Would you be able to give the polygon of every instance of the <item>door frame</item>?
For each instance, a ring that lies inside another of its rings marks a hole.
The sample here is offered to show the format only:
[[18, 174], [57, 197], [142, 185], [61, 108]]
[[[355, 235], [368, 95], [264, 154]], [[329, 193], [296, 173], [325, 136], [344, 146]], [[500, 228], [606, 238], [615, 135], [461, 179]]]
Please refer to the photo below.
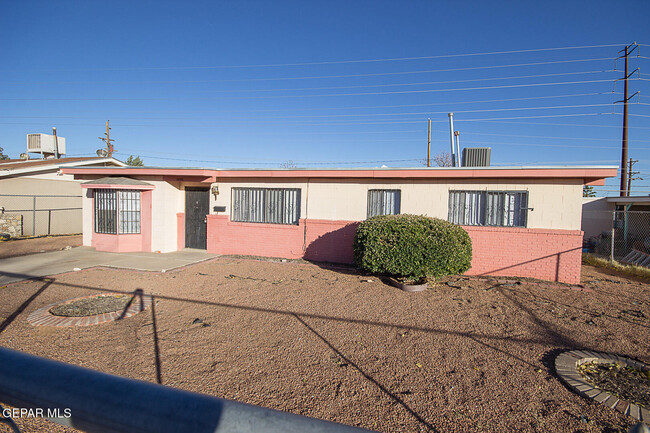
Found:
[[[185, 202], [185, 225], [184, 229], [185, 237], [185, 248], [202, 249], [207, 249], [207, 217], [210, 213], [210, 191], [209, 187], [195, 186], [187, 186], [184, 188], [185, 196], [184, 194]], [[190, 244], [197, 235], [197, 233], [191, 233], [192, 226], [192, 222], [189, 217], [187, 196], [188, 191], [197, 192], [203, 192], [207, 200], [206, 213], [203, 222], [205, 226], [203, 238], [201, 240], [204, 246], [188, 246], [188, 240]]]

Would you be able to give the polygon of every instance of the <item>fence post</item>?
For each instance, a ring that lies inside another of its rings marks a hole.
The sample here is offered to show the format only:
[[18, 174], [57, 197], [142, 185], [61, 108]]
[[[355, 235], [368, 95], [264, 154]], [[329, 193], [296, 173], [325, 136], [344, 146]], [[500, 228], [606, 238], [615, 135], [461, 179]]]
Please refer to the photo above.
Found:
[[48, 233], [47, 231], [48, 237], [51, 233], [51, 215], [52, 209], [48, 209]]
[[615, 236], [616, 216], [616, 211], [613, 211], [612, 225], [611, 236], [610, 258], [610, 263], [613, 264], [614, 262], [614, 248], [615, 242], [614, 240]]
[[36, 236], [36, 229], [35, 231], [36, 225], [36, 197], [34, 194], [33, 199], [33, 215], [32, 232], [32, 236]]

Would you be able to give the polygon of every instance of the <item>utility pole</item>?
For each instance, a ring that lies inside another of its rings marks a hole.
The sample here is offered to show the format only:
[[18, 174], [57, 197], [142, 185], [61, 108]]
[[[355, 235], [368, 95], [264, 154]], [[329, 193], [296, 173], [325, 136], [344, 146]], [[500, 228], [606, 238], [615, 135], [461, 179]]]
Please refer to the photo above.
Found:
[[637, 171], [633, 173], [632, 169], [633, 165], [638, 162], [640, 162], [638, 160], [634, 160], [630, 157], [629, 162], [628, 180], [627, 191], [627, 196], [629, 196], [631, 191], [631, 184], [633, 180], [643, 180], [643, 178], [637, 177], [632, 177], [641, 173]]
[[106, 143], [106, 150], [108, 154], [108, 157], [112, 157], [112, 153], [114, 152], [114, 148], [112, 142], [116, 141], [114, 139], [110, 139], [110, 131], [109, 122], [107, 119], [106, 126], [106, 131], [105, 136], [107, 137], [98, 137], [98, 138]]
[[628, 196], [628, 168], [627, 170], [628, 162], [628, 101], [639, 92], [637, 92], [628, 98], [628, 79], [636, 70], [631, 73], [630, 75], [628, 67], [628, 57], [634, 50], [638, 48], [638, 44], [635, 43], [625, 46], [625, 48], [618, 53], [622, 52], [625, 53], [617, 58], [624, 58], [625, 65], [624, 68], [624, 77], [621, 79], [624, 80], [624, 95], [623, 100], [616, 102], [623, 102], [624, 106], [623, 111], [623, 122], [622, 145], [621, 168], [620, 191], [620, 196], [623, 197]]
[[431, 119], [429, 119], [428, 122], [428, 142], [427, 161], [427, 167], [430, 167], [430, 161], [431, 141]]

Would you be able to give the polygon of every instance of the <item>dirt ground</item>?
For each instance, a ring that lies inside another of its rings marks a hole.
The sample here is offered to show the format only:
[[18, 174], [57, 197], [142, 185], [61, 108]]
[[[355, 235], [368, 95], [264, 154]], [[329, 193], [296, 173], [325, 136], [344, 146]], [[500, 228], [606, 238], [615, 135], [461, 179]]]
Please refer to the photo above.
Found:
[[52, 236], [35, 238], [15, 239], [4, 241], [0, 241], [0, 259], [37, 253], [52, 251], [61, 250], [68, 246], [73, 247], [82, 245], [82, 235], [66, 235], [64, 236]]
[[[99, 268], [54, 276], [50, 281], [24, 281], [0, 288], [0, 345], [121, 376], [156, 382], [158, 376], [165, 385], [385, 432], [511, 432], [625, 432], [635, 420], [573, 393], [558, 381], [552, 366], [555, 356], [563, 350], [582, 349], [608, 352], [650, 362], [650, 285], [587, 266], [583, 267], [583, 288], [533, 281], [451, 278], [422, 293], [406, 293], [347, 268], [332, 268], [304, 263], [285, 263], [229, 257], [222, 257], [172, 272], [152, 273]], [[101, 292], [139, 289], [155, 295], [155, 307], [128, 319], [92, 327], [59, 329], [31, 326], [26, 319], [31, 312], [50, 303]], [[67, 431], [46, 421], [16, 420], [30, 431]], [[205, 324], [192, 324], [199, 317]]]

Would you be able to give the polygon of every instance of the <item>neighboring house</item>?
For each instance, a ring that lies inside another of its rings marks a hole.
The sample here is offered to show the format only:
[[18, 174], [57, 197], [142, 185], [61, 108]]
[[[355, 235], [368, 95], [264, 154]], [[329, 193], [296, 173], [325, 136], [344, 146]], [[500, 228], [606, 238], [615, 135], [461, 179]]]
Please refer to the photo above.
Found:
[[404, 213], [425, 215], [446, 219], [465, 227], [473, 241], [472, 275], [510, 275], [576, 283], [580, 280], [582, 234], [580, 228], [583, 185], [603, 185], [605, 178], [616, 176], [616, 167], [504, 167], [337, 169], [313, 170], [289, 169], [265, 170], [235, 170], [168, 168], [64, 168], [63, 172], [83, 181], [83, 244], [105, 251], [176, 251], [185, 247], [206, 249], [212, 253], [294, 258], [328, 262], [351, 263], [353, 238], [358, 222], [375, 215]]
[[62, 173], [61, 169], [67, 167], [122, 167], [126, 164], [113, 158], [90, 157], [67, 158], [0, 160], [0, 233], [9, 233], [13, 236], [30, 236], [35, 235], [81, 233], [81, 193], [80, 182], [71, 175]]
[[617, 228], [614, 236], [615, 244], [615, 259], [621, 259], [634, 250], [650, 254], [650, 196], [632, 196], [626, 197], [583, 198], [582, 228], [585, 239], [590, 240], [596, 253], [607, 254], [611, 252], [611, 237], [612, 227]]

